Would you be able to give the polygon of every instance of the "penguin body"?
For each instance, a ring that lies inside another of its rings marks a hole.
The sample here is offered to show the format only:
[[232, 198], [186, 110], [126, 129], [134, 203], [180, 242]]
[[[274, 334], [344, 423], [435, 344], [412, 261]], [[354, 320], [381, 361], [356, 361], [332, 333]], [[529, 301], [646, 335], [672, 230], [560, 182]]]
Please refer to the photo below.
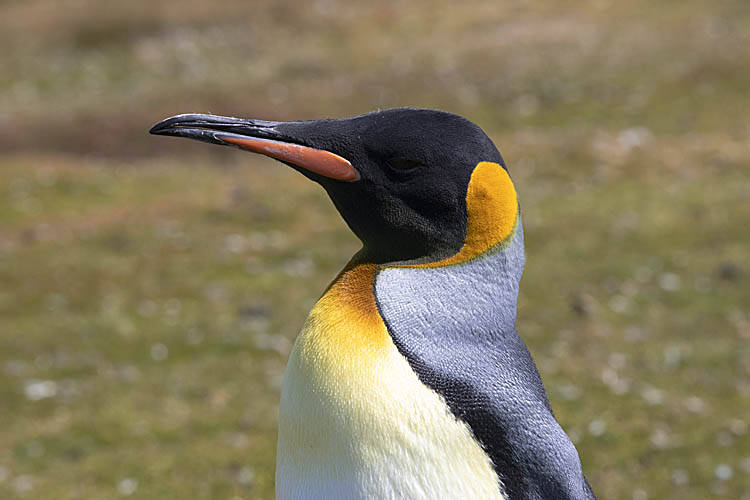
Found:
[[181, 136], [238, 147], [277, 158], [322, 185], [363, 246], [314, 306], [292, 350], [284, 381], [280, 406], [276, 485], [277, 499], [502, 499], [507, 500], [596, 499], [583, 474], [577, 451], [554, 417], [534, 362], [515, 328], [516, 302], [524, 261], [522, 224], [516, 193], [503, 160], [491, 140], [474, 123], [447, 112], [397, 108], [347, 119], [279, 123], [200, 115], [178, 115], [155, 126], [152, 133]]
[[473, 436], [467, 424], [455, 418], [440, 395], [423, 384], [394, 343], [377, 309], [372, 289], [376, 266], [364, 264], [345, 270], [313, 308], [290, 356], [281, 397], [276, 479], [278, 499], [399, 499], [479, 498], [501, 499], [497, 476], [487, 455]]

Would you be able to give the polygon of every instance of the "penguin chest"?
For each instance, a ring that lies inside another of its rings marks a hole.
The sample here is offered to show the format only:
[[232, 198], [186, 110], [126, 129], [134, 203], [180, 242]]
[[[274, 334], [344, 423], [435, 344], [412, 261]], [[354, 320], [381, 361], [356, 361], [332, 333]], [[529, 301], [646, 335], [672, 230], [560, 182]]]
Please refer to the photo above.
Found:
[[333, 285], [311, 312], [290, 356], [281, 397], [276, 481], [277, 499], [349, 499], [356, 498], [459, 499], [463, 498], [502, 499], [498, 478], [488, 457], [474, 438], [468, 426], [452, 415], [442, 397], [422, 383], [393, 343], [374, 305], [370, 276], [369, 296]]

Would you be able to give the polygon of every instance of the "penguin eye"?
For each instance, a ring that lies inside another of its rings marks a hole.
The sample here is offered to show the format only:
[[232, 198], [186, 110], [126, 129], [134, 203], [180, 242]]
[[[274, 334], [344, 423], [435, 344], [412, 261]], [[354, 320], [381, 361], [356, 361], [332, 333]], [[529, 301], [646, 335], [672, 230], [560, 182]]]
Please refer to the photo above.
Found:
[[413, 169], [421, 165], [418, 161], [417, 161], [402, 157], [393, 157], [389, 159], [388, 158], [387, 162], [391, 168], [400, 171], [404, 171]]

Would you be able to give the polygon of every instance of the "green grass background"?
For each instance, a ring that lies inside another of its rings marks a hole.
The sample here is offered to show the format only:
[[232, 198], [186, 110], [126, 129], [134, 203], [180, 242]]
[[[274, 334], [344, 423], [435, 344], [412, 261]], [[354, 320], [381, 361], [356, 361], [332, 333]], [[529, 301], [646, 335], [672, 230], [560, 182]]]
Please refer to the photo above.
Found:
[[485, 128], [504, 154], [519, 190], [526, 230], [527, 266], [520, 293], [518, 328], [538, 363], [558, 418], [579, 449], [587, 476], [601, 499], [750, 499], [750, 7], [746, 1], [432, 2], [152, 1], [10, 0], [0, 7], [0, 499], [156, 498], [272, 499], [277, 407], [286, 356], [310, 306], [358, 246], [321, 190], [279, 163], [231, 150], [146, 135], [158, 119], [181, 112], [207, 112], [280, 120], [346, 116], [394, 106], [438, 107], [465, 115]]

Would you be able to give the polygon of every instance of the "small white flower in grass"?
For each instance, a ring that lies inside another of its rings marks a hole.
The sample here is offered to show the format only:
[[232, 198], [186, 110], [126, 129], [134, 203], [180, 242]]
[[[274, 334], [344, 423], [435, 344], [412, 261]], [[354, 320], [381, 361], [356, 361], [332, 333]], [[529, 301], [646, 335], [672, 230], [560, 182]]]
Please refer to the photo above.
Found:
[[689, 396], [685, 401], [685, 406], [690, 412], [695, 413], [700, 413], [704, 410], [705, 405], [704, 401], [700, 398], [696, 396]]
[[23, 493], [31, 491], [34, 487], [33, 480], [32, 476], [26, 475], [22, 475], [15, 478], [13, 482], [13, 487], [17, 493]]
[[24, 390], [27, 400], [36, 401], [56, 396], [58, 392], [58, 385], [55, 381], [49, 380], [30, 380], [25, 383]]
[[248, 241], [246, 237], [240, 234], [230, 234], [225, 239], [225, 246], [228, 251], [232, 253], [241, 253], [245, 251], [248, 247]]
[[614, 394], [621, 395], [628, 393], [630, 388], [630, 384], [625, 380], [619, 377], [616, 371], [608, 368], [605, 368], [602, 373], [602, 380], [605, 385], [607, 385]]
[[628, 310], [630, 303], [629, 299], [623, 295], [619, 294], [614, 296], [610, 299], [609, 304], [611, 310], [617, 313], [624, 313]]
[[225, 436], [225, 441], [229, 444], [235, 448], [240, 449], [246, 448], [249, 444], [249, 440], [246, 434], [237, 432], [239, 433], [231, 433]]
[[118, 482], [116, 488], [118, 493], [123, 496], [129, 496], [136, 492], [138, 488], [138, 480], [131, 478], [124, 478]]
[[595, 419], [590, 422], [588, 426], [588, 430], [591, 435], [595, 437], [602, 436], [606, 429], [606, 424], [603, 420], [599, 419]]
[[652, 405], [658, 405], [663, 403], [664, 398], [663, 391], [652, 387], [645, 387], [641, 392], [641, 397], [645, 400], [647, 404]]
[[663, 290], [668, 291], [674, 291], [678, 290], [681, 286], [681, 278], [677, 274], [671, 273], [665, 273], [660, 276], [659, 281], [659, 285]]
[[743, 435], [747, 432], [748, 428], [747, 422], [739, 418], [733, 418], [729, 423], [729, 428], [732, 433], [739, 436]]
[[644, 490], [639, 488], [635, 490], [634, 490], [632, 494], [632, 499], [635, 500], [647, 500], [648, 498], [648, 493]]
[[655, 429], [650, 436], [650, 441], [653, 446], [658, 449], [663, 449], [667, 448], [670, 444], [670, 438], [668, 433], [663, 429]]
[[617, 140], [619, 147], [627, 153], [636, 148], [639, 148], [653, 138], [653, 134], [648, 128], [641, 126], [636, 126], [624, 129], [619, 132], [617, 136]]
[[732, 467], [727, 464], [722, 463], [718, 465], [715, 469], [715, 476], [720, 480], [727, 480], [731, 478], [733, 474]]
[[681, 363], [683, 359], [685, 354], [680, 346], [676, 345], [670, 345], [665, 347], [663, 352], [664, 362], [667, 366], [672, 367], [676, 366]]
[[575, 385], [571, 384], [566, 384], [559, 387], [558, 391], [563, 398], [569, 401], [576, 400], [581, 396], [582, 392], [580, 388]]
[[150, 353], [151, 357], [156, 361], [161, 361], [165, 360], [168, 356], [168, 350], [167, 346], [162, 343], [158, 343], [151, 346]]
[[246, 486], [250, 485], [254, 480], [255, 476], [253, 470], [248, 467], [242, 467], [238, 472], [237, 476], [237, 480], [239, 484]]
[[179, 298], [170, 298], [165, 302], [164, 307], [164, 312], [167, 316], [174, 317], [178, 317], [182, 309], [182, 304]]

